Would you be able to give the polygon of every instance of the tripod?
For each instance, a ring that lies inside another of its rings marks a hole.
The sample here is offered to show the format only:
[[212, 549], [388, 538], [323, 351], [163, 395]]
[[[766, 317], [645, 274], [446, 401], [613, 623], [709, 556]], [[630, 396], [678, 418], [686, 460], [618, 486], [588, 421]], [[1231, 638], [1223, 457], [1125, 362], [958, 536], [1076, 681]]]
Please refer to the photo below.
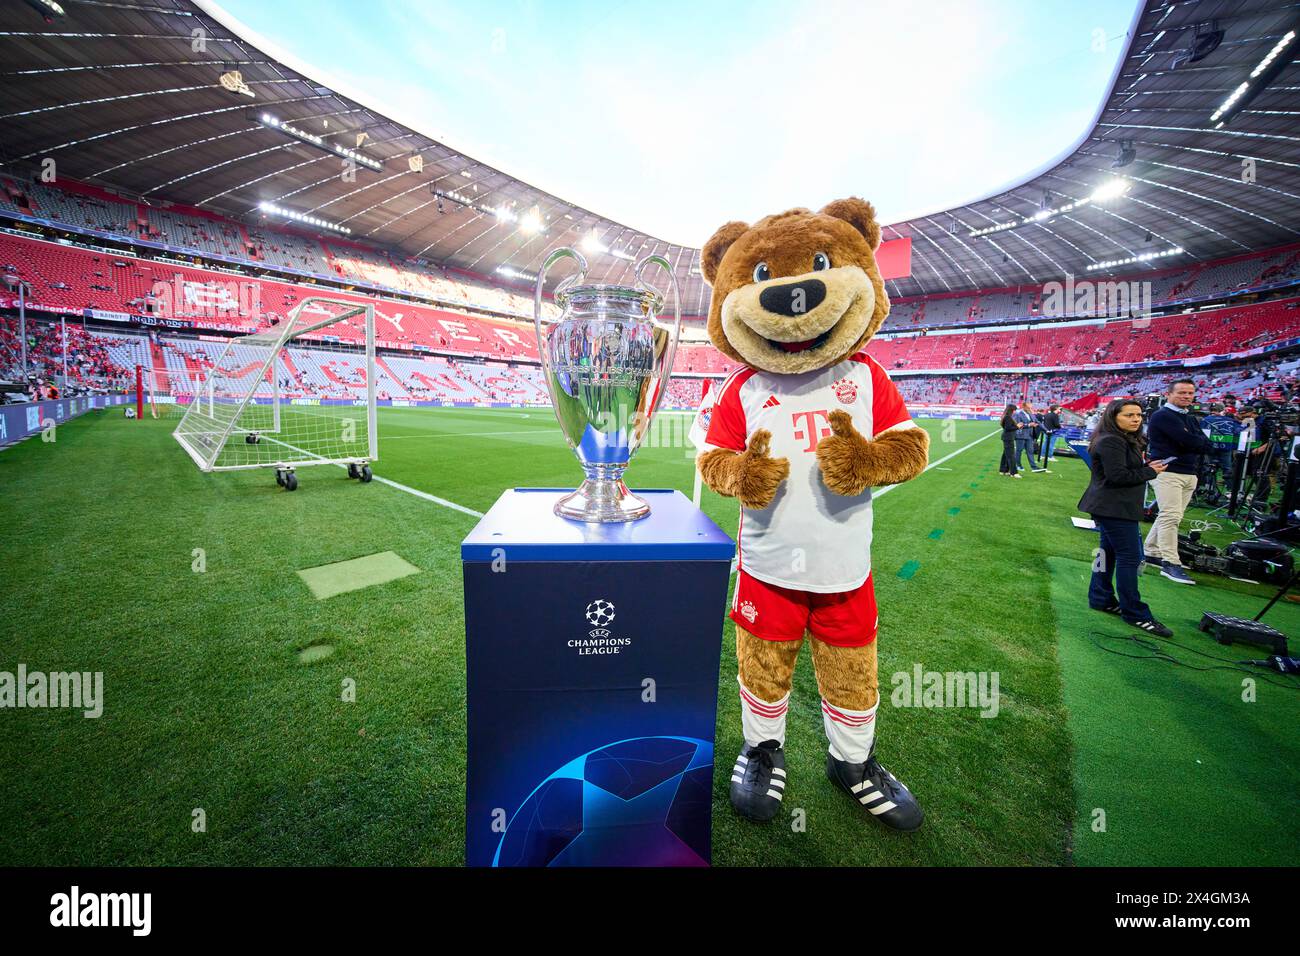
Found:
[[1226, 503], [1209, 511], [1207, 517], [1211, 517], [1221, 514], [1226, 514], [1230, 519], [1235, 520], [1240, 503], [1243, 499], [1246, 481], [1246, 453], [1234, 450], [1233, 454], [1231, 475], [1228, 482], [1229, 488], [1228, 498]]
[[1300, 575], [1300, 566], [1293, 571], [1288, 579], [1283, 584], [1277, 592], [1257, 614], [1252, 620], [1258, 622], [1294, 585]]

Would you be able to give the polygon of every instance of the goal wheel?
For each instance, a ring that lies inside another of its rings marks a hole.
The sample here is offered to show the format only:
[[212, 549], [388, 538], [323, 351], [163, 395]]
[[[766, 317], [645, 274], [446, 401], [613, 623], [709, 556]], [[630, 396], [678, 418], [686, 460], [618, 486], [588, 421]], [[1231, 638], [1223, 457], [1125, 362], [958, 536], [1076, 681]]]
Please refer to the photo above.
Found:
[[359, 471], [359, 477], [361, 482], [368, 483], [372, 480], [373, 476], [371, 468], [367, 465], [362, 465]]
[[348, 479], [354, 479], [360, 477], [360, 473], [356, 463], [349, 463], [347, 469]]
[[277, 485], [283, 487], [284, 483], [285, 473], [282, 469], [276, 469], [275, 473], [275, 477]]
[[297, 489], [298, 483], [296, 476], [293, 472], [289, 472], [284, 475], [283, 486], [287, 491], [293, 491]]
[[249, 433], [251, 434], [246, 435], [245, 441], [249, 444], [256, 444], [260, 443], [260, 436], [254, 433]]

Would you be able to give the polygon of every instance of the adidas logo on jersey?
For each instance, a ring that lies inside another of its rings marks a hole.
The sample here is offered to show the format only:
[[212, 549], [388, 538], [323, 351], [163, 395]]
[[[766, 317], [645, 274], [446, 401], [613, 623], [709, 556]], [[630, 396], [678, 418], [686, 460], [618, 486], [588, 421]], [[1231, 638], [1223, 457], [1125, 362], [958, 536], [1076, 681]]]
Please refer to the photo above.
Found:
[[769, 395], [768, 399], [764, 403], [762, 407], [765, 408], [770, 408], [778, 406], [781, 404], [775, 395]]

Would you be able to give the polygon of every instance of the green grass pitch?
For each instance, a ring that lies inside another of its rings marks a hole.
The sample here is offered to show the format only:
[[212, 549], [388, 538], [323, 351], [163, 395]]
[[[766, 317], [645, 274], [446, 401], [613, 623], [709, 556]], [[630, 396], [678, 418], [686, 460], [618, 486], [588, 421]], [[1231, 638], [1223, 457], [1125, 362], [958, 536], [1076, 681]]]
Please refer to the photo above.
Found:
[[[34, 438], [0, 453], [0, 580], [4, 581], [0, 669], [104, 671], [106, 711], [95, 721], [68, 710], [0, 710], [0, 859], [19, 864], [460, 864], [463, 850], [464, 653], [458, 545], [476, 517], [380, 482], [362, 486], [332, 466], [301, 469], [299, 491], [280, 491], [268, 470], [202, 475], [169, 435], [175, 420], [128, 421], [112, 410], [60, 425], [53, 443]], [[881, 615], [881, 759], [917, 793], [928, 814], [923, 830], [905, 838], [885, 832], [824, 780], [820, 705], [808, 655], [800, 662], [789, 716], [787, 808], [801, 817], [758, 827], [734, 817], [726, 798], [727, 774], [715, 774], [714, 863], [846, 865], [1296, 862], [1297, 693], [1261, 681], [1258, 703], [1243, 703], [1240, 672], [1200, 671], [1108, 655], [1083, 633], [1096, 625], [1116, 648], [1124, 629], [1087, 612], [1079, 580], [1094, 541], [1067, 521], [1086, 478], [1081, 463], [1061, 460], [1051, 473], [1013, 481], [996, 475], [1000, 445], [990, 423], [928, 421], [936, 467], [877, 502], [873, 563]], [[580, 474], [549, 410], [382, 409], [377, 476], [473, 511], [485, 511], [508, 486], [573, 486]], [[928, 671], [996, 671], [1000, 677], [1001, 710], [892, 708], [891, 676], [921, 664]], [[1143, 591], [1189, 646], [1231, 658], [1259, 656], [1248, 648], [1221, 649], [1192, 629], [1202, 606], [1257, 607], [1268, 590], [1221, 579], [1187, 590], [1148, 574]], [[317, 600], [297, 571], [383, 552], [401, 559], [380, 583]], [[720, 603], [719, 764], [725, 767], [740, 744], [733, 633]], [[633, 486], [691, 489], [693, 453], [679, 446], [642, 449], [627, 476]], [[704, 508], [729, 534], [736, 530], [736, 504], [705, 491]], [[1296, 634], [1300, 611], [1284, 603], [1273, 612], [1273, 625]], [[1109, 808], [1105, 832], [1093, 831], [1092, 809]], [[1269, 850], [1249, 832], [1276, 832]]]

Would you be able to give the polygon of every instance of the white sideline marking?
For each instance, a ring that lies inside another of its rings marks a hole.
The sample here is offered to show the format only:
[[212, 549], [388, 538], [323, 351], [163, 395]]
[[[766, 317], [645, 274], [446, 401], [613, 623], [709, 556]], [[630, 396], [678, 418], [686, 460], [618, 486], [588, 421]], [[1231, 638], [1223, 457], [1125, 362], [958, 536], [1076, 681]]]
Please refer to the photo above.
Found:
[[484, 516], [484, 513], [465, 507], [455, 503], [382, 477], [374, 474], [372, 480], [377, 481], [396, 489], [447, 508], [472, 516], [480, 518]]
[[[1000, 433], [1000, 430], [991, 432], [936, 461], [930, 463], [923, 470], [922, 474], [946, 462], [983, 441]], [[900, 486], [898, 485], [890, 485], [872, 492], [873, 500]]]
[[542, 435], [546, 434], [543, 430], [534, 428], [529, 430], [461, 433], [435, 433], [424, 435], [407, 435], [387, 436], [382, 440], [389, 441], [411, 439], [459, 438], [478, 437], [485, 437], [489, 438], [506, 435], [514, 436], [523, 435]]
[[[484, 517], [484, 513], [468, 508], [439, 497], [373, 474], [372, 481], [377, 481], [395, 489], [450, 509], [478, 518]], [[317, 455], [270, 436], [265, 435], [261, 437], [311, 457], [323, 460], [323, 456]], [[336, 463], [338, 467], [346, 469], [347, 465]]]

